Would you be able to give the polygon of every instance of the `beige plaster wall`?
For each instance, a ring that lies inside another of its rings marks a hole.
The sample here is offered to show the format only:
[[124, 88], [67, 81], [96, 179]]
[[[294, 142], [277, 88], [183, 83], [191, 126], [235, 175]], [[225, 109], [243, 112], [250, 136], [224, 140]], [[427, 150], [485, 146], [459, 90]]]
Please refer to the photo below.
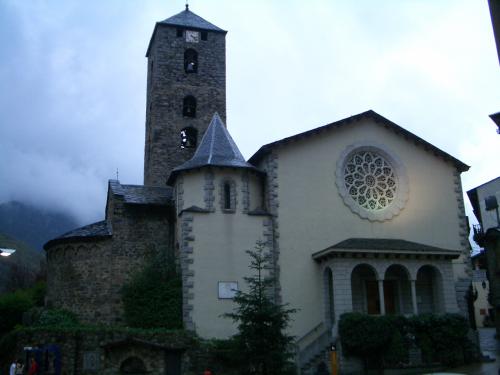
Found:
[[[182, 189], [183, 209], [193, 206], [197, 206], [201, 208], [205, 208], [204, 195], [203, 187], [204, 185], [204, 174], [199, 171], [189, 171], [182, 174]], [[177, 191], [177, 195], [181, 192]]]
[[[245, 288], [243, 277], [250, 275], [249, 265], [250, 259], [245, 251], [254, 249], [256, 241], [263, 240], [264, 226], [264, 221], [269, 220], [267, 216], [252, 216], [243, 212], [243, 207], [242, 179], [244, 171], [240, 169], [212, 169], [214, 176], [213, 184], [214, 204], [214, 212], [208, 213], [189, 213], [192, 217], [192, 240], [188, 243], [193, 252], [189, 257], [189, 276], [186, 282], [190, 285], [189, 292], [193, 296], [189, 302], [192, 306], [191, 316], [196, 332], [203, 338], [226, 338], [236, 333], [236, 327], [231, 320], [221, 317], [222, 314], [233, 312], [235, 306], [232, 299], [218, 299], [218, 282], [237, 282], [240, 290]], [[183, 199], [185, 208], [195, 204], [201, 207], [206, 207], [203, 202], [205, 181], [204, 174], [207, 172], [203, 169], [191, 174], [188, 179], [184, 177], [184, 190]], [[232, 212], [224, 212], [221, 208], [221, 183], [229, 179], [236, 183], [236, 210]], [[250, 202], [261, 200], [253, 194], [260, 194], [260, 182], [257, 176], [250, 174], [249, 179]], [[185, 212], [177, 223], [182, 223]]]
[[194, 215], [193, 228], [195, 235], [195, 240], [193, 244], [193, 257], [194, 261], [191, 268], [194, 272], [192, 293], [194, 297], [193, 302], [193, 316], [196, 332], [201, 336], [207, 338], [213, 337], [220, 338], [226, 338], [236, 332], [236, 328], [229, 319], [221, 318], [222, 314], [232, 312], [235, 306], [232, 300], [218, 298], [218, 282], [238, 282], [238, 289], [245, 290], [246, 288], [243, 277], [250, 275], [249, 265], [250, 259], [245, 250], [253, 249], [256, 241], [262, 238], [263, 225], [261, 217], [250, 216], [238, 213], [230, 214], [215, 213], [204, 215], [200, 214]]
[[249, 202], [249, 209], [254, 210], [259, 208], [263, 208], [262, 190], [261, 177], [253, 173], [249, 173], [249, 193], [250, 197]]
[[[474, 302], [474, 311], [476, 326], [479, 327], [484, 327], [484, 323], [485, 319], [489, 314], [489, 310], [491, 306], [488, 301], [489, 287], [489, 282], [486, 278], [482, 281], [473, 281], [472, 284], [473, 290], [477, 292], [477, 298]], [[483, 288], [482, 283], [485, 282], [486, 288]], [[485, 312], [482, 316], [481, 311]]]
[[[335, 130], [331, 130], [277, 149], [278, 159], [279, 199], [279, 231], [281, 282], [283, 301], [300, 310], [296, 315], [292, 334], [300, 337], [321, 321], [324, 317], [320, 267], [310, 258], [312, 254], [351, 237], [376, 238], [397, 238], [450, 249], [460, 250], [458, 208], [454, 183], [454, 166], [393, 132], [367, 119]], [[409, 181], [409, 197], [405, 207], [398, 215], [387, 221], [376, 222], [360, 218], [345, 205], [335, 183], [335, 174], [338, 159], [346, 147], [357, 142], [365, 142], [383, 146], [400, 160], [406, 168]]]

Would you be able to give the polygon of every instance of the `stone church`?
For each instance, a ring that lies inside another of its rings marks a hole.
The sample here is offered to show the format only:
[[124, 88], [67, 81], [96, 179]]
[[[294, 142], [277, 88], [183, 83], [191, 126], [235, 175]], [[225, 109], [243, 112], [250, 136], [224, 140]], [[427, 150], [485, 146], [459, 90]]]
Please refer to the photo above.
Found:
[[109, 180], [104, 220], [74, 230], [48, 242], [45, 246], [48, 262], [48, 306], [72, 310], [84, 322], [123, 324], [123, 309], [119, 290], [154, 252], [164, 250], [174, 255], [182, 276], [184, 326], [204, 338], [226, 338], [236, 332], [234, 324], [220, 315], [232, 311], [235, 290], [245, 290], [243, 277], [249, 275], [249, 259], [245, 250], [254, 248], [256, 241], [263, 241], [272, 256], [276, 300], [297, 309], [290, 330], [297, 339], [299, 365], [304, 366], [337, 338], [339, 316], [344, 312], [355, 311], [371, 314], [417, 314], [427, 312], [467, 312], [465, 293], [470, 282], [468, 234], [460, 176], [469, 168], [466, 164], [371, 110], [264, 145], [248, 160], [244, 159], [228, 130], [239, 124], [226, 124], [226, 90], [225, 31], [196, 15], [186, 7], [184, 11], [156, 24], [146, 54], [148, 62], [144, 171], [144, 185], [127, 185], [115, 180]]

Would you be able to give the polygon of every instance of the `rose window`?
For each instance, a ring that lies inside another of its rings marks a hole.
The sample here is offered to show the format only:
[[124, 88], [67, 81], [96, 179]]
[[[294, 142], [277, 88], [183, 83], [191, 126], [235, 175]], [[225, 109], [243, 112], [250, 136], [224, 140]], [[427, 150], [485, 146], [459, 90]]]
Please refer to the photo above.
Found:
[[395, 172], [393, 167], [386, 159], [376, 152], [370, 151], [360, 151], [351, 155], [347, 160], [344, 167], [344, 181], [346, 190], [353, 200], [362, 207], [370, 211], [375, 211], [382, 210], [389, 206], [396, 196], [397, 188]]

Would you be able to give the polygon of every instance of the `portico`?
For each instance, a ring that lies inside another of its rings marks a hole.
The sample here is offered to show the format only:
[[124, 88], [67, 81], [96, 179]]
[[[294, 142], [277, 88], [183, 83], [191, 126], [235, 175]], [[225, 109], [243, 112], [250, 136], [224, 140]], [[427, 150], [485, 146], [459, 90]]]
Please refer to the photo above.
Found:
[[376, 315], [396, 314], [407, 315], [427, 313], [454, 313], [459, 311], [455, 296], [452, 260], [459, 256], [459, 252], [396, 239], [366, 239], [352, 238], [344, 241], [312, 255], [313, 259], [322, 265], [324, 285], [325, 311], [325, 320], [335, 336], [338, 329], [336, 323], [342, 313], [349, 312], [357, 312]]

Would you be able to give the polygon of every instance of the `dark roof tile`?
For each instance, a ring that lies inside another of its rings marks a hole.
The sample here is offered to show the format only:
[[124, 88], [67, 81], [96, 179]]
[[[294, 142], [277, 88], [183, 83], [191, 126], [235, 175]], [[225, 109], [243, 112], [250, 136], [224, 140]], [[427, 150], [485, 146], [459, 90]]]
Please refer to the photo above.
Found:
[[388, 253], [414, 254], [418, 255], [419, 254], [440, 255], [452, 258], [456, 258], [461, 254], [460, 250], [445, 249], [400, 239], [359, 238], [350, 238], [311, 255], [317, 261], [328, 258], [331, 254], [341, 252], [353, 252]]
[[118, 180], [109, 180], [109, 186], [114, 195], [123, 196], [124, 202], [128, 204], [153, 205], [168, 205], [172, 204], [172, 188], [167, 186], [163, 187], [157, 187], [138, 185], [122, 185]]
[[226, 31], [218, 27], [207, 21], [201, 17], [192, 12], [187, 8], [183, 11], [158, 23], [164, 25], [178, 26], [199, 29], [225, 33]]
[[219, 114], [215, 113], [208, 128], [205, 133], [193, 157], [189, 160], [174, 169], [169, 177], [168, 182], [170, 184], [174, 181], [175, 175], [182, 171], [194, 169], [206, 166], [213, 166], [239, 168], [246, 168], [258, 171], [254, 166], [246, 162], [243, 156], [221, 120]]
[[104, 220], [81, 227], [68, 232], [56, 238], [49, 241], [44, 245], [44, 249], [46, 250], [50, 247], [59, 243], [66, 242], [73, 240], [83, 241], [92, 239], [96, 239], [110, 237], [112, 234], [111, 228], [110, 228], [105, 220]]
[[432, 251], [447, 252], [455, 252], [458, 250], [453, 250], [445, 249], [413, 242], [400, 239], [391, 239], [357, 238], [351, 238], [340, 242], [335, 245], [331, 246], [331, 248], [344, 249], [391, 250], [404, 250], [422, 252]]

